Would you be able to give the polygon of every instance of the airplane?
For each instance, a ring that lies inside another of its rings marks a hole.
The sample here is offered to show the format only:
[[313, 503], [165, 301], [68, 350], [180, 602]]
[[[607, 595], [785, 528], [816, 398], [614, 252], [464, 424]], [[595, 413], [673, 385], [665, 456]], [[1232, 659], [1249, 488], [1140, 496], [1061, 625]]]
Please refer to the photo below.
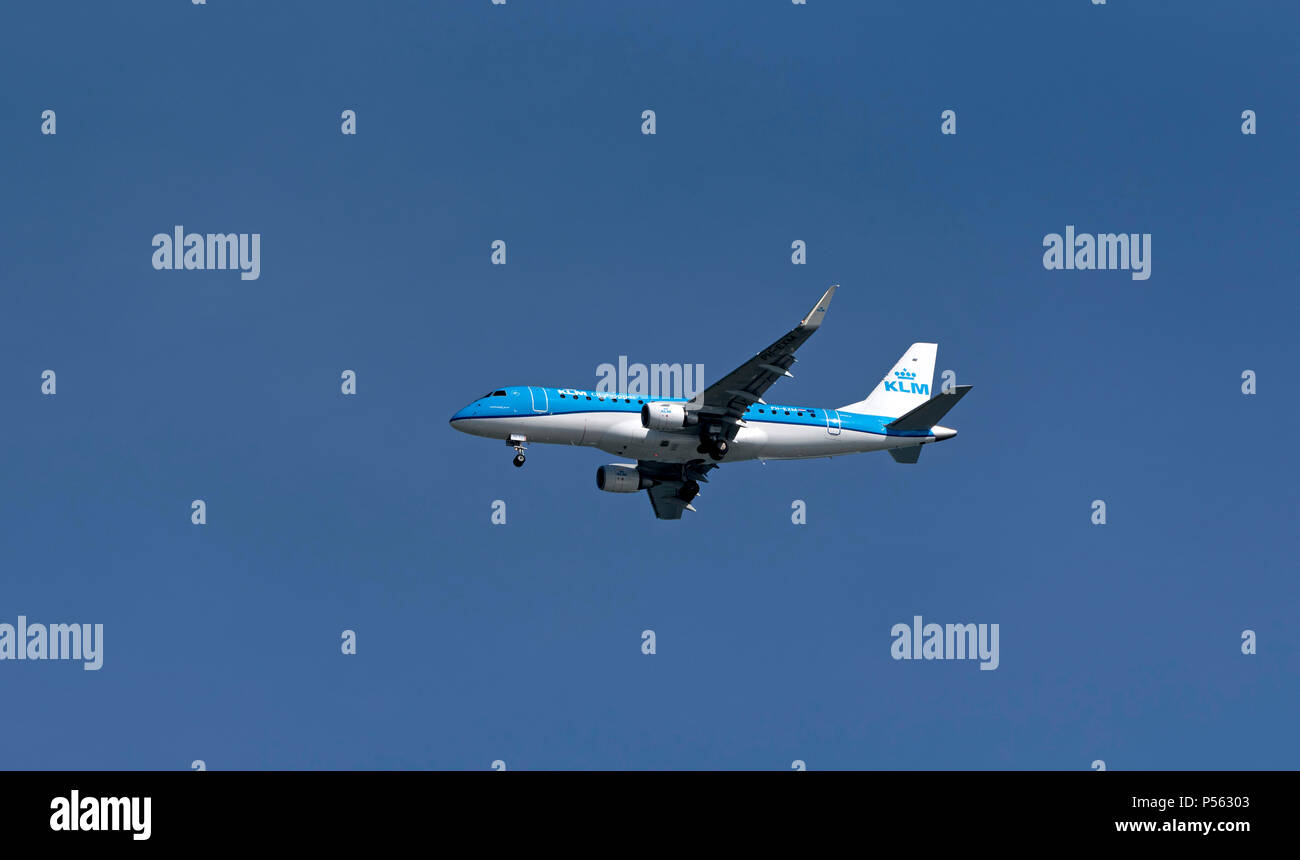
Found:
[[899, 463], [915, 464], [924, 445], [952, 438], [957, 431], [937, 424], [972, 387], [965, 384], [931, 397], [937, 343], [914, 343], [866, 398], [834, 409], [768, 404], [762, 397], [779, 378], [790, 378], [796, 350], [820, 327], [838, 285], [832, 285], [796, 327], [694, 398], [652, 398], [630, 394], [529, 386], [496, 388], [457, 411], [450, 419], [451, 428], [473, 435], [503, 440], [516, 451], [514, 466], [524, 465], [526, 442], [579, 445], [637, 461], [600, 466], [595, 474], [598, 490], [614, 493], [647, 492], [657, 518], [675, 520], [691, 510], [708, 473], [722, 461], [806, 459], [885, 450]]

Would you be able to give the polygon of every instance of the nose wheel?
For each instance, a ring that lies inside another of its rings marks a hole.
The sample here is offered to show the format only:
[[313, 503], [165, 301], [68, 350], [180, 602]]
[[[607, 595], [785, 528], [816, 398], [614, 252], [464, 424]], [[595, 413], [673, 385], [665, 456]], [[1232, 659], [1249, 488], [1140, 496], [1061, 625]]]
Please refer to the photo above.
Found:
[[525, 454], [526, 446], [526, 437], [519, 435], [511, 435], [506, 441], [507, 445], [516, 451], [516, 455], [513, 459], [513, 465], [518, 468], [523, 466], [526, 460]]

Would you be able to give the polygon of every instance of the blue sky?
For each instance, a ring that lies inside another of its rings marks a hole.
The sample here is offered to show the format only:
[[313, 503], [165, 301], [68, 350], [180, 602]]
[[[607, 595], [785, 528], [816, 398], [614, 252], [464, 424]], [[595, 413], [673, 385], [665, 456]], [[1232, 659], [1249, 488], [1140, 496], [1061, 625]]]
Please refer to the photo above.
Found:
[[[19, 4], [2, 14], [0, 111], [0, 404], [0, 621], [103, 623], [105, 665], [0, 661], [6, 715], [0, 768], [212, 769], [507, 768], [849, 768], [1170, 769], [1298, 767], [1295, 399], [1295, 222], [1299, 12], [1268, 2], [836, 3], [286, 3]], [[790, 328], [831, 282], [842, 285], [825, 324], [768, 399], [827, 407], [861, 399], [912, 341], [938, 341], [938, 365], [976, 388], [945, 421], [961, 433], [908, 468], [884, 455], [722, 467], [685, 521], [656, 522], [646, 499], [597, 493], [593, 469], [616, 458], [592, 450], [536, 445], [519, 471], [504, 446], [451, 431], [450, 413], [490, 388], [513, 384], [594, 387], [601, 362], [691, 362], [718, 378]], [[918, 613], [928, 621], [1000, 624], [1000, 667], [890, 659], [890, 628]], [[153, 271], [151, 237], [179, 223], [196, 232], [260, 232], [261, 274]], [[1152, 275], [1044, 270], [1041, 239], [1065, 230], [1152, 233]], [[340, 135], [341, 110], [357, 111], [358, 135]], [[341, 370], [357, 371], [358, 395], [339, 393]], [[208, 524], [190, 524], [190, 500], [207, 501]], [[490, 265], [492, 240], [508, 242], [508, 265]], [[1242, 110], [1257, 111], [1259, 134], [1240, 134]], [[357, 631], [358, 654], [340, 654], [341, 630]], [[1240, 654], [1242, 630], [1257, 631], [1259, 654]], [[942, 110], [956, 110], [958, 134], [940, 135]], [[657, 111], [657, 135], [640, 134], [642, 110]], [[57, 111], [57, 135], [39, 134], [44, 109]], [[808, 264], [790, 264], [793, 240], [808, 242]], [[57, 395], [40, 394], [44, 369], [57, 371]], [[1241, 394], [1243, 370], [1258, 373], [1258, 395]], [[790, 523], [792, 500], [807, 502], [807, 525]], [[1106, 500], [1108, 523], [1090, 523], [1092, 500]], [[641, 630], [657, 632], [657, 654], [641, 654]], [[507, 525], [489, 523], [495, 499], [507, 502]]]

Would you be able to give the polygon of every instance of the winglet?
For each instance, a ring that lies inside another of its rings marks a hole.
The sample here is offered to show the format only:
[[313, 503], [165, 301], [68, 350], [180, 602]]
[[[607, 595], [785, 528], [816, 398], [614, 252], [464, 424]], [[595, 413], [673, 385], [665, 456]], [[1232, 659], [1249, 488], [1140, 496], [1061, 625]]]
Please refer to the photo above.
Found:
[[814, 332], [820, 326], [831, 301], [839, 284], [831, 286], [805, 318], [801, 321], [800, 326]]

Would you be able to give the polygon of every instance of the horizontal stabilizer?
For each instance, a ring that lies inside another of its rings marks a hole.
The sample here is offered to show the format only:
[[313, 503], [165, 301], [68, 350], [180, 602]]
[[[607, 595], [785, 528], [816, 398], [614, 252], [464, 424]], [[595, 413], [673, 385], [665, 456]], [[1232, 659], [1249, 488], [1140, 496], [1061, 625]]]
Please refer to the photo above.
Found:
[[[969, 385], [956, 386], [953, 391], [937, 395], [886, 425], [889, 429], [907, 431], [928, 430], [936, 425], [948, 412], [973, 386]], [[915, 459], [907, 462], [915, 462]]]
[[889, 453], [896, 462], [910, 464], [914, 464], [918, 462], [919, 456], [922, 449], [922, 445], [917, 445], [905, 447], [889, 449]]

